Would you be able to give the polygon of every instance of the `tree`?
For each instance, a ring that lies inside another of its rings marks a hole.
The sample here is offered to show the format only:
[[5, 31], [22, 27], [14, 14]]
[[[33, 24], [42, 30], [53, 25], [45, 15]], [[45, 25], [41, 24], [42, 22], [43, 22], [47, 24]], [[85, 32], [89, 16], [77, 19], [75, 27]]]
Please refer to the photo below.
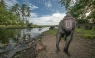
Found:
[[3, 20], [5, 16], [4, 17], [4, 12], [6, 12], [6, 8], [4, 0], [1, 0], [0, 3], [0, 24], [4, 24], [1, 22], [5, 21]]
[[[22, 4], [21, 8], [17, 3], [15, 4], [8, 10], [6, 7], [4, 0], [0, 0], [0, 24], [18, 24], [16, 23], [24, 24], [24, 21], [26, 17], [30, 17], [30, 7], [26, 7], [28, 6], [26, 4]], [[28, 23], [29, 23], [27, 20], [25, 21]], [[22, 19], [21, 20], [21, 18], [22, 18]]]
[[0, 3], [0, 10], [4, 10], [2, 11], [6, 10], [6, 6], [4, 0], [1, 0]]
[[[26, 4], [23, 3], [21, 7], [21, 11], [23, 19], [24, 20], [22, 21], [27, 23], [27, 18], [30, 17], [30, 10], [31, 12], [30, 7], [27, 7]], [[25, 21], [25, 19], [26, 19], [26, 20]]]
[[[76, 19], [86, 19], [86, 21], [89, 17], [89, 19], [93, 19], [94, 21], [95, 18], [93, 13], [95, 13], [95, 0], [62, 0], [60, 1], [61, 5], [64, 5], [67, 10], [67, 12], [71, 13]], [[90, 13], [87, 17], [86, 13], [88, 13], [89, 11]]]
[[16, 14], [16, 19], [17, 17], [16, 22], [18, 22], [20, 21], [20, 11], [19, 6], [20, 5], [16, 4], [15, 5], [11, 7], [10, 12], [12, 12], [15, 16]]
[[26, 17], [30, 17], [31, 16], [30, 13], [31, 9], [30, 11], [30, 7], [27, 7], [26, 14], [27, 12]]
[[25, 12], [26, 14], [26, 4], [23, 3], [21, 7], [21, 11], [23, 19], [23, 25], [24, 23], [24, 19], [26, 15]]

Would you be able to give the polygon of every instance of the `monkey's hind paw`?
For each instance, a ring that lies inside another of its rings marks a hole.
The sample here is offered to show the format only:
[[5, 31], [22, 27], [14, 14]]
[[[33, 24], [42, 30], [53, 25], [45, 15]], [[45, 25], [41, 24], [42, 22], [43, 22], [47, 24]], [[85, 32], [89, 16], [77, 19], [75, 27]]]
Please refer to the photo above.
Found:
[[69, 57], [71, 57], [71, 55], [68, 51], [64, 50], [64, 53]]

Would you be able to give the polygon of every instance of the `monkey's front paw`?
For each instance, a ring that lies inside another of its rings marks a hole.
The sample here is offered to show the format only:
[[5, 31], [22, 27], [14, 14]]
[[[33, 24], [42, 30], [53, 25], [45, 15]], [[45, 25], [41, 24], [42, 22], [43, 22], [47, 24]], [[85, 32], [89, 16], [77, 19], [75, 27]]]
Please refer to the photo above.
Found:
[[56, 50], [56, 54], [59, 54], [60, 50]]

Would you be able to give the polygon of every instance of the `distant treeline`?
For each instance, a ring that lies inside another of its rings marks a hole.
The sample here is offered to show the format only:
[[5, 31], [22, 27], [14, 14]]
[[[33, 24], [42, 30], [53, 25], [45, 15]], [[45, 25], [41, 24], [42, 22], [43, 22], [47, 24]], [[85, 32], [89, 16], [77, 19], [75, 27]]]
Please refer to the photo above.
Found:
[[27, 4], [22, 3], [22, 5], [17, 4], [17, 3], [10, 7], [9, 8], [7, 4], [6, 6], [6, 2], [5, 4], [4, 0], [0, 0], [0, 25], [5, 25], [3, 24], [11, 25], [22, 24], [20, 25], [24, 24], [28, 24], [29, 23], [28, 18], [29, 16], [30, 18], [30, 11], [31, 11], [29, 6], [25, 5]]

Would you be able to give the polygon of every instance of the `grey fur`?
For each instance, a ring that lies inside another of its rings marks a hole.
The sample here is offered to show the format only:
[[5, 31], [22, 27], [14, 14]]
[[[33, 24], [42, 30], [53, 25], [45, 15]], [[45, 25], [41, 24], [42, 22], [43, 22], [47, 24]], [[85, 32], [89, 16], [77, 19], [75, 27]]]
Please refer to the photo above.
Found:
[[[70, 14], [68, 14], [61, 20], [61, 22], [59, 23], [58, 30], [57, 30], [56, 48], [58, 49], [56, 51], [58, 54], [60, 50], [60, 48], [59, 48], [59, 43], [60, 43], [62, 37], [65, 37], [66, 43], [65, 44], [64, 50], [63, 50], [67, 55], [70, 56], [70, 54], [68, 53], [68, 49], [73, 36], [74, 30], [75, 29], [75, 26], [76, 24], [75, 24], [75, 19]], [[67, 23], [66, 23], [66, 20], [67, 20]], [[72, 24], [71, 26], [70, 24]], [[70, 19], [71, 19], [71, 22]], [[68, 25], [65, 24], [68, 24]], [[70, 22], [69, 21], [70, 21]], [[69, 24], [68, 23], [69, 23]], [[69, 25], [69, 26], [68, 26]], [[69, 28], [70, 27], [70, 28]]]

